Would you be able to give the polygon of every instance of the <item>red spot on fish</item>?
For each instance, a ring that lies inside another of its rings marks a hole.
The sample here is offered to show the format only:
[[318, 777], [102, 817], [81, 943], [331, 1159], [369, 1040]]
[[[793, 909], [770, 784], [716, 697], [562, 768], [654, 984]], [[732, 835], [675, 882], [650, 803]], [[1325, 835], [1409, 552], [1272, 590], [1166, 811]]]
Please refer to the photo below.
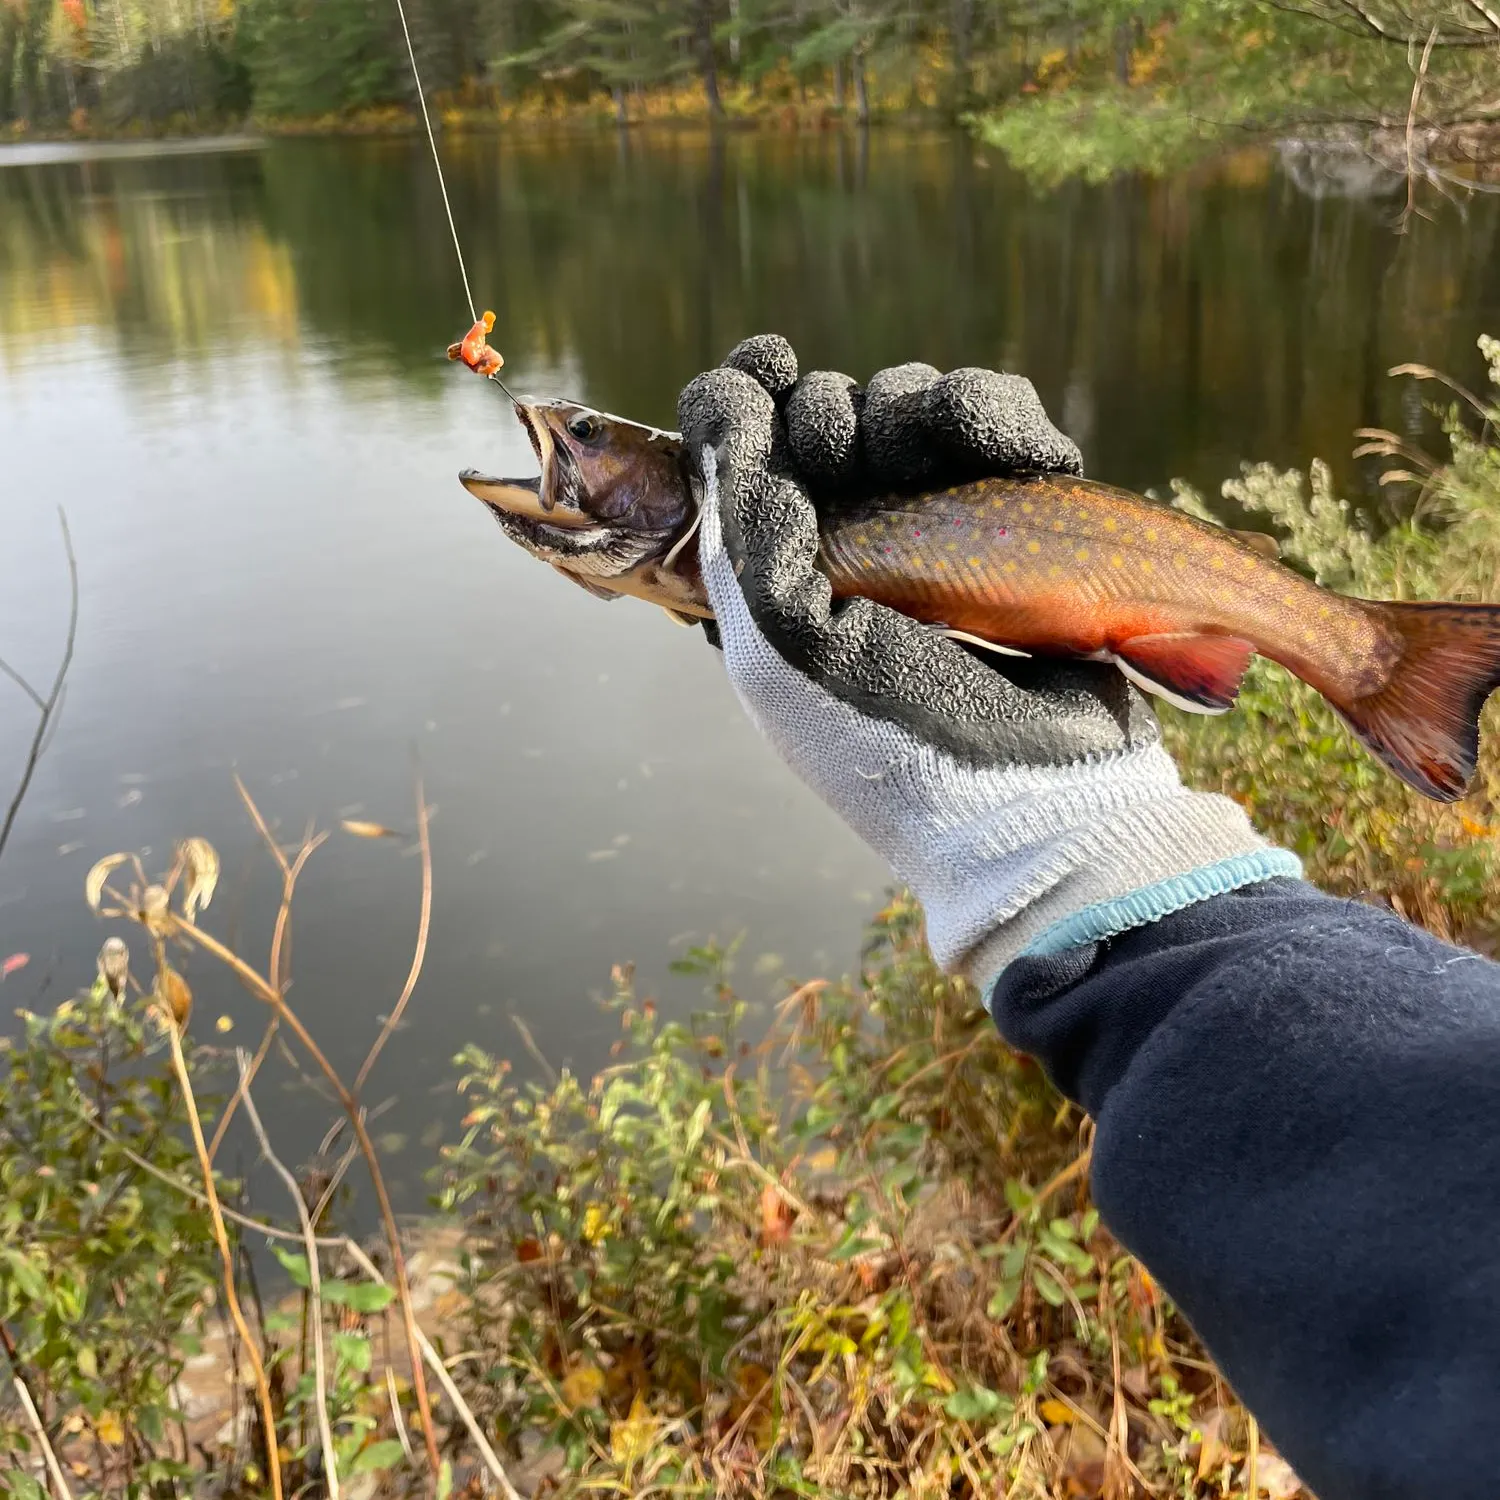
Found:
[[997, 537], [1004, 538], [1008, 536], [1008, 528], [1000, 527], [997, 532]]
[[24, 967], [30, 962], [29, 953], [17, 952], [0, 961], [0, 980], [7, 978]]
[[922, 531], [918, 528], [913, 528], [913, 536], [916, 538], [920, 538], [922, 535]]

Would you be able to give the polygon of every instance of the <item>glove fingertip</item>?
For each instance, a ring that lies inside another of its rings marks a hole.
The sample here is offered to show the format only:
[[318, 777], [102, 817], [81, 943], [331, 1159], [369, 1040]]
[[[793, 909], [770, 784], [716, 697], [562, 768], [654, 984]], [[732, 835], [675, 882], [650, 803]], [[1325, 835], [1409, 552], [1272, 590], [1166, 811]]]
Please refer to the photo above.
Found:
[[800, 473], [816, 484], [843, 486], [854, 479], [859, 460], [859, 415], [864, 396], [850, 377], [833, 371], [814, 371], [800, 381], [786, 404], [785, 416], [788, 441]]
[[960, 466], [979, 472], [1028, 471], [1082, 474], [1082, 458], [1076, 444], [1052, 424], [1031, 382], [1024, 377], [978, 368], [960, 368], [936, 380], [924, 393], [923, 406], [928, 431]]
[[789, 394], [797, 383], [799, 370], [796, 354], [786, 339], [779, 334], [761, 334], [748, 337], [736, 345], [723, 361], [723, 366], [741, 371], [754, 379], [779, 402]]

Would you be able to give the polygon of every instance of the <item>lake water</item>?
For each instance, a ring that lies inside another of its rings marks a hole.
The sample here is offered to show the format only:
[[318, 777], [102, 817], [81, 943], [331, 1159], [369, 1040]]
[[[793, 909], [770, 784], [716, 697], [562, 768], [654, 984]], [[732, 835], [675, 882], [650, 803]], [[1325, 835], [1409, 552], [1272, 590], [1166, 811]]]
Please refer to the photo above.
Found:
[[[748, 931], [741, 972], [752, 995], [769, 998], [786, 976], [848, 969], [886, 877], [877, 862], [787, 774], [746, 725], [702, 638], [631, 602], [607, 608], [511, 547], [454, 478], [462, 467], [529, 473], [531, 451], [497, 392], [443, 359], [469, 320], [425, 146], [407, 139], [153, 150], [0, 149], [0, 655], [36, 680], [50, 678], [66, 620], [66, 585], [55, 508], [67, 507], [83, 581], [80, 635], [63, 718], [0, 866], [0, 953], [31, 956], [0, 988], [0, 1006], [44, 1005], [89, 979], [103, 932], [83, 907], [82, 876], [97, 855], [137, 848], [161, 868], [176, 837], [200, 833], [218, 845], [226, 874], [208, 924], [263, 959], [277, 886], [231, 784], [236, 769], [286, 838], [354, 816], [411, 831], [414, 754], [434, 805], [435, 913], [427, 972], [369, 1093], [398, 1099], [382, 1122], [403, 1201], [415, 1205], [436, 1122], [453, 1117], [451, 1054], [467, 1039], [518, 1054], [513, 1012], [554, 1062], [594, 1068], [613, 1036], [592, 1000], [625, 959], [674, 1007], [695, 993], [665, 965], [686, 943]], [[1142, 488], [1182, 475], [1212, 489], [1245, 459], [1332, 460], [1356, 497], [1370, 493], [1348, 456], [1357, 425], [1422, 426], [1421, 409], [1385, 369], [1413, 359], [1477, 380], [1476, 334], [1500, 329], [1500, 204], [1439, 205], [1405, 237], [1391, 230], [1402, 196], [1342, 197], [1267, 154], [1173, 181], [1033, 192], [995, 157], [951, 136], [869, 135], [449, 140], [444, 151], [477, 299], [494, 310], [511, 383], [669, 425], [678, 387], [750, 331], [783, 330], [805, 358], [859, 375], [907, 358], [1024, 370], [1100, 478]], [[362, 841], [337, 832], [306, 875], [295, 932], [295, 1002], [337, 1061], [353, 1066], [400, 986], [415, 931], [420, 867], [404, 841]], [[259, 1033], [256, 1007], [201, 959], [190, 961], [201, 1033], [224, 1013], [247, 1043]], [[32, 728], [26, 700], [0, 679], [0, 800], [6, 800]], [[277, 1121], [293, 1158], [321, 1131], [328, 1109], [281, 1075]]]

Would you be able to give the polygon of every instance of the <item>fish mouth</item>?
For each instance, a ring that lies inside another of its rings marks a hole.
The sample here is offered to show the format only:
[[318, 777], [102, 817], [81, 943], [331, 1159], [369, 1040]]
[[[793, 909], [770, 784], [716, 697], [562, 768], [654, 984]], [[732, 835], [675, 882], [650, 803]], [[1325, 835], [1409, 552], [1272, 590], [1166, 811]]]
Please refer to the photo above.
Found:
[[458, 478], [468, 491], [501, 516], [537, 523], [556, 530], [577, 530], [594, 527], [597, 523], [579, 509], [578, 499], [583, 486], [571, 454], [554, 440], [551, 433], [526, 405], [516, 401], [513, 406], [537, 458], [540, 475], [523, 478], [495, 478], [472, 468], [463, 471]]

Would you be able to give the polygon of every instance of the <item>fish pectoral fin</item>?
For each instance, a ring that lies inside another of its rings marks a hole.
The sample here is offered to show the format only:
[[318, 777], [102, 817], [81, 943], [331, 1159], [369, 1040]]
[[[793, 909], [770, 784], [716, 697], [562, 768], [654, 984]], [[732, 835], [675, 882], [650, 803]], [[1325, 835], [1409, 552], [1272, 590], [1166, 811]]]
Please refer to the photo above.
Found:
[[1031, 653], [1012, 647], [993, 642], [964, 631], [952, 629], [941, 625], [932, 627], [947, 638], [961, 641], [998, 654], [1020, 657], [1029, 657]]
[[1137, 686], [1189, 712], [1213, 714], [1226, 712], [1233, 704], [1254, 649], [1252, 643], [1240, 637], [1187, 632], [1174, 632], [1134, 637], [1114, 647], [1113, 655], [1119, 669]]
[[1280, 544], [1274, 536], [1265, 533], [1247, 530], [1231, 530], [1231, 534], [1239, 541], [1267, 559], [1274, 561], [1279, 560], [1281, 553]]
[[554, 565], [560, 574], [576, 584], [594, 597], [609, 602], [622, 598], [623, 594], [591, 580], [586, 579], [564, 568]]

